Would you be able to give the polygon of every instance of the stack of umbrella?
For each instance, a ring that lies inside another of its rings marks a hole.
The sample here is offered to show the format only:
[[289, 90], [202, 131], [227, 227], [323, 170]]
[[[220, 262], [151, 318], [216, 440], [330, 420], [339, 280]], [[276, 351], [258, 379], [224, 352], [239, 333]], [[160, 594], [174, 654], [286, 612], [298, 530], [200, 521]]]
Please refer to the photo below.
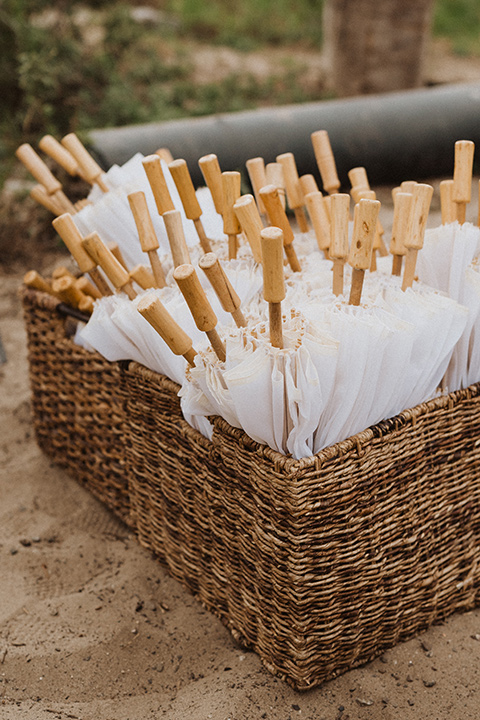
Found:
[[[294, 156], [288, 152], [266, 165], [261, 157], [246, 162], [253, 193], [242, 195], [240, 172], [222, 172], [215, 154], [198, 160], [207, 186], [195, 191], [185, 161], [166, 157], [165, 149], [145, 158], [140, 155], [106, 173], [93, 168], [84, 147], [69, 135], [58, 145], [75, 159], [78, 173], [93, 184], [86, 202], [65, 212], [51, 179], [47, 190], [45, 169], [39, 165], [35, 151], [19, 148], [19, 155], [45, 189], [39, 197], [53, 199], [54, 225], [84, 274], [93, 281], [78, 289], [79, 278], [50, 283], [36, 276], [27, 283], [56, 294], [91, 316], [87, 323], [79, 325], [77, 341], [102, 353], [108, 360], [133, 359], [179, 383], [182, 408], [188, 421], [207, 436], [212, 430], [207, 417], [218, 414], [259, 442], [297, 458], [304, 457], [433, 396], [459, 359], [452, 359], [468, 332], [468, 379], [474, 375], [472, 357], [476, 338], [466, 283], [460, 277], [461, 295], [422, 276], [422, 255], [435, 240], [426, 227], [433, 187], [420, 183], [406, 183], [395, 190], [393, 225], [388, 254], [379, 215], [380, 207], [363, 168], [352, 169], [353, 220], [350, 215], [351, 196], [341, 192], [327, 132], [318, 130], [311, 138], [323, 186], [322, 194], [313, 176], [298, 177]], [[479, 230], [455, 219], [451, 232], [477, 237]], [[473, 275], [478, 246], [469, 238], [472, 250], [468, 265]], [[471, 176], [471, 165], [459, 160], [464, 176]], [[53, 156], [51, 140], [42, 149]]]

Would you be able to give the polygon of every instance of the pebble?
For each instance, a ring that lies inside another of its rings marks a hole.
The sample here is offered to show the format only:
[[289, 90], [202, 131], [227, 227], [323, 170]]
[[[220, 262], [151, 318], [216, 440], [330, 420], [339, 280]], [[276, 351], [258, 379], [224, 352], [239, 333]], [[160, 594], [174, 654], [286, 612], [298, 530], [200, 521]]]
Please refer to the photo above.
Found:
[[412, 681], [413, 683], [413, 679], [411, 675], [409, 674], [407, 674], [406, 679], [406, 681], [411, 683]]
[[369, 700], [358, 698], [356, 698], [356, 702], [361, 706], [369, 706], [373, 705], [373, 700]]
[[425, 640], [421, 640], [421, 645], [424, 651], [427, 652], [427, 653], [431, 651], [432, 649], [429, 643]]
[[26, 547], [30, 547], [31, 545], [31, 541], [27, 538], [21, 538], [19, 541], [22, 546]]
[[471, 638], [475, 640], [480, 641], [480, 634], [473, 634], [475, 635], [471, 635]]
[[433, 687], [436, 685], [436, 681], [434, 680], [428, 680], [430, 681], [423, 680], [423, 682], [424, 686], [428, 688]]
[[407, 700], [409, 706], [414, 706], [414, 701], [410, 699]]
[[13, 547], [10, 551], [11, 556], [12, 555], [16, 555], [18, 553], [18, 549], [14, 548]]

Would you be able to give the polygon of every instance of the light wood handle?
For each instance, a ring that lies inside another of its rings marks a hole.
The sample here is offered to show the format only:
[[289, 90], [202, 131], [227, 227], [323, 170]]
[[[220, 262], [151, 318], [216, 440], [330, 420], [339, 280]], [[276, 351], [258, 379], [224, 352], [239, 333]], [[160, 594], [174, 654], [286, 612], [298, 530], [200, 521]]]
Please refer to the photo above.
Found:
[[185, 238], [181, 214], [179, 210], [172, 210], [164, 213], [163, 217], [170, 246], [173, 262], [175, 268], [181, 265], [187, 264], [191, 264], [191, 261]]
[[90, 184], [98, 183], [103, 190], [107, 189], [103, 182], [102, 177], [105, 174], [103, 170], [94, 159], [77, 136], [72, 132], [62, 138], [61, 143], [70, 153], [76, 159], [82, 175]]
[[348, 175], [352, 188], [361, 188], [370, 189], [370, 185], [365, 167], [361, 166], [353, 168], [348, 172]]
[[99, 184], [102, 190], [107, 189], [102, 180], [104, 172], [79, 139], [74, 133], [68, 133], [61, 141], [62, 145], [73, 155], [77, 162], [85, 179], [91, 184], [95, 183]]
[[165, 161], [168, 164], [174, 161], [174, 157], [169, 149], [165, 147], [161, 147], [156, 150], [155, 153], [160, 159]]
[[268, 227], [261, 230], [261, 239], [263, 263], [263, 291], [264, 299], [270, 303], [280, 303], [285, 297], [284, 267], [283, 264], [283, 248], [284, 242], [283, 233], [281, 229], [277, 227]]
[[101, 267], [116, 289], [122, 289], [130, 283], [130, 279], [129, 274], [104, 243], [95, 231], [85, 237], [82, 242], [84, 248], [97, 264]]
[[26, 273], [23, 278], [23, 281], [26, 286], [44, 292], [54, 295], [51, 285], [35, 270], [31, 270]]
[[115, 241], [108, 241], [106, 244], [112, 253], [121, 264], [128, 272], [130, 270], [127, 266], [126, 262], [120, 249], [118, 245]]
[[[265, 185], [273, 185], [277, 187], [283, 208], [285, 209], [286, 205], [286, 198], [284, 174], [282, 165], [276, 162], [274, 163], [268, 163], [265, 167], [266, 181]], [[263, 208], [263, 214], [265, 214], [265, 208]], [[263, 200], [262, 202], [262, 208], [263, 206]]]
[[209, 154], [200, 158], [198, 162], [207, 187], [208, 187], [212, 197], [216, 212], [221, 215], [223, 214], [224, 201], [223, 192], [222, 174], [218, 159], [215, 154]]
[[327, 252], [330, 244], [330, 219], [326, 209], [323, 194], [319, 191], [306, 194], [306, 204], [315, 234], [319, 249], [325, 253]]
[[84, 276], [75, 279], [75, 287], [79, 290], [85, 295], [87, 295], [95, 299], [99, 299], [103, 296], [96, 287]]
[[66, 276], [74, 277], [72, 273], [66, 266], [62, 265], [56, 267], [53, 271], [51, 275], [52, 279], [57, 279], [61, 277]]
[[281, 164], [283, 168], [284, 178], [288, 205], [293, 210], [304, 206], [304, 199], [300, 184], [296, 163], [293, 153], [288, 152], [277, 156], [276, 158], [277, 162]]
[[175, 269], [173, 275], [185, 299], [197, 326], [200, 331], [207, 332], [214, 330], [217, 324], [217, 318], [207, 298], [204, 290], [200, 282], [193, 266], [189, 264], [181, 265]]
[[65, 170], [70, 176], [81, 176], [81, 172], [77, 161], [69, 151], [58, 141], [51, 135], [45, 135], [39, 142], [39, 148]]
[[460, 140], [455, 143], [454, 167], [453, 182], [453, 201], [457, 203], [469, 203], [471, 199], [471, 194], [472, 174], [474, 154], [475, 147], [473, 141], [464, 140]]
[[442, 224], [446, 224], [453, 223], [456, 219], [456, 207], [453, 198], [453, 179], [448, 179], [440, 182], [439, 186], [440, 194], [441, 214]]
[[199, 262], [199, 266], [205, 273], [219, 300], [224, 311], [233, 314], [240, 306], [241, 302], [239, 297], [219, 262], [218, 257], [212, 252], [204, 255]]
[[234, 204], [234, 210], [243, 232], [250, 246], [255, 261], [258, 263], [262, 262], [260, 237], [260, 233], [263, 228], [263, 224], [253, 195], [248, 194], [240, 197]]
[[16, 156], [28, 170], [37, 181], [39, 183], [44, 186], [49, 195], [53, 195], [62, 188], [61, 183], [54, 176], [48, 167], [36, 152], [30, 144], [24, 142], [16, 151]]
[[39, 204], [56, 216], [60, 215], [64, 212], [62, 206], [58, 202], [54, 195], [49, 195], [43, 185], [37, 184], [30, 190], [30, 196]]
[[192, 347], [192, 340], [187, 334], [178, 324], [166, 309], [158, 297], [152, 293], [148, 293], [139, 300], [137, 307], [138, 312], [146, 319], [162, 338], [174, 354], [186, 357], [187, 361], [193, 366], [196, 352]]
[[331, 258], [338, 259], [346, 259], [349, 249], [348, 230], [350, 203], [350, 195], [337, 193], [331, 195], [330, 242], [330, 246], [329, 253]]
[[241, 230], [240, 225], [234, 210], [234, 206], [240, 196], [241, 190], [241, 174], [236, 171], [227, 171], [222, 173], [222, 182], [224, 198], [224, 210], [223, 214], [224, 226], [224, 232], [228, 235], [237, 235]]
[[85, 249], [82, 243], [83, 239], [70, 214], [65, 213], [53, 220], [52, 225], [63, 241], [76, 262], [79, 268], [82, 273], [88, 273], [95, 268], [97, 264]]
[[396, 192], [394, 199], [394, 208], [392, 230], [390, 245], [390, 253], [397, 256], [402, 256], [406, 254], [405, 240], [408, 234], [411, 217], [413, 199], [413, 195], [410, 193]]
[[263, 157], [256, 157], [247, 160], [246, 165], [247, 170], [257, 204], [260, 213], [264, 215], [266, 211], [262, 199], [259, 194], [261, 188], [268, 184], [267, 182], [265, 165]]
[[176, 209], [171, 198], [163, 170], [160, 157], [156, 154], [145, 156], [142, 162], [144, 168], [154, 197], [158, 212], [161, 216], [165, 212]]
[[52, 281], [52, 289], [56, 295], [57, 295], [66, 303], [78, 309], [80, 301], [86, 296], [75, 286], [75, 278], [65, 275]]
[[308, 194], [319, 191], [315, 178], [313, 174], [305, 174], [300, 177], [299, 180], [301, 190], [305, 199]]
[[94, 300], [91, 296], [87, 295], [83, 295], [79, 300], [78, 305], [78, 309], [86, 314], [91, 315], [94, 309]]
[[186, 161], [183, 159], [177, 159], [168, 165], [171, 174], [182, 202], [187, 219], [194, 220], [202, 216], [202, 211], [198, 201], [188, 168]]
[[412, 180], [410, 181], [403, 181], [400, 186], [401, 191], [407, 193], [411, 193], [412, 195], [415, 185], [416, 187], [417, 182]]
[[159, 248], [159, 243], [156, 235], [151, 217], [149, 213], [146, 198], [143, 190], [128, 194], [128, 200], [134, 219], [136, 225], [142, 251], [148, 253], [148, 252]]
[[294, 239], [294, 235], [286, 214], [280, 199], [278, 189], [272, 185], [267, 185], [260, 190], [260, 195], [263, 201], [269, 221], [272, 226], [278, 227], [283, 231], [284, 245], [288, 245], [292, 243]]
[[319, 130], [311, 134], [311, 139], [317, 164], [320, 172], [324, 189], [330, 194], [337, 192], [340, 187], [340, 182], [338, 178], [335, 161], [327, 130]]
[[154, 277], [152, 273], [146, 266], [139, 264], [132, 269], [129, 273], [130, 278], [138, 284], [142, 289], [147, 290], [156, 287], [156, 283]]
[[410, 249], [420, 250], [423, 246], [424, 238], [430, 205], [433, 193], [433, 186], [421, 183], [416, 183], [412, 193], [413, 197], [411, 216], [411, 231], [407, 235], [405, 239], [405, 247]]
[[353, 227], [352, 240], [348, 257], [348, 261], [352, 268], [360, 270], [367, 270], [370, 266], [374, 239], [380, 206], [380, 202], [376, 200], [363, 199], [355, 205], [354, 214], [354, 223]]

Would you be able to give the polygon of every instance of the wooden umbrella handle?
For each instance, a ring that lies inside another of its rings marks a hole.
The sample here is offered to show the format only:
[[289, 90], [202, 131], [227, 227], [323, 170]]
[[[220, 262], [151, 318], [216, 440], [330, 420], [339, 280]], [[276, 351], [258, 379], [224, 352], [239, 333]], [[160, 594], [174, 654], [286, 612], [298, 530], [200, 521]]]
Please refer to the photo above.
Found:
[[80, 166], [72, 154], [57, 140], [52, 135], [46, 134], [39, 142], [39, 147], [44, 153], [50, 157], [70, 175], [73, 177], [82, 177]]
[[267, 184], [265, 165], [264, 159], [261, 157], [254, 157], [256, 158], [251, 158], [246, 161], [246, 167], [260, 214], [264, 215], [266, 211], [262, 199], [259, 194], [260, 190]]
[[23, 276], [23, 281], [26, 286], [49, 294], [54, 295], [52, 288], [50, 283], [45, 280], [36, 270], [30, 270]]
[[104, 171], [98, 164], [87, 150], [83, 144], [74, 133], [70, 133], [62, 138], [61, 143], [74, 157], [77, 161], [83, 176], [90, 184], [97, 184], [105, 193], [109, 190], [103, 179]]
[[442, 225], [453, 223], [457, 218], [457, 207], [453, 200], [453, 179], [447, 179], [440, 182], [439, 187], [440, 193], [441, 215]]
[[188, 168], [186, 161], [183, 159], [177, 159], [170, 163], [168, 167], [174, 181], [185, 211], [186, 217], [192, 221], [201, 217], [202, 211], [196, 195], [195, 190]]
[[161, 160], [164, 160], [167, 164], [168, 165], [169, 163], [174, 161], [174, 159], [173, 155], [169, 149], [169, 148], [165, 147], [161, 147], [156, 150], [154, 154], [158, 156]]
[[171, 210], [164, 213], [163, 217], [172, 255], [174, 267], [186, 264], [191, 264], [191, 261], [185, 238], [181, 214], [179, 210]]
[[192, 367], [195, 363], [194, 358], [197, 353], [192, 346], [192, 340], [187, 334], [178, 324], [166, 309], [158, 297], [152, 293], [148, 293], [139, 300], [137, 307], [138, 312], [146, 319], [162, 338], [174, 354], [183, 356]]
[[218, 298], [222, 307], [225, 312], [231, 313], [238, 327], [246, 326], [246, 321], [240, 309], [241, 302], [240, 298], [233, 287], [228, 277], [224, 271], [216, 255], [213, 252], [203, 255], [198, 264], [200, 268], [204, 271]]
[[[61, 298], [65, 303], [75, 308], [79, 308], [80, 302], [85, 298], [85, 294], [76, 286], [74, 277], [65, 275], [52, 281], [52, 288], [55, 294]], [[88, 305], [89, 309], [93, 307], [93, 299], [91, 299]]]
[[348, 175], [352, 188], [358, 188], [370, 190], [370, 185], [365, 167], [361, 166], [352, 168], [348, 173]]
[[344, 264], [348, 255], [349, 247], [348, 232], [350, 205], [350, 196], [347, 194], [336, 193], [331, 195], [330, 244], [329, 252], [330, 256], [333, 260], [333, 294], [338, 296], [343, 294]]
[[465, 222], [465, 216], [466, 206], [471, 200], [471, 192], [472, 174], [474, 154], [475, 147], [473, 141], [464, 140], [460, 140], [455, 143], [454, 167], [453, 182], [453, 200], [457, 206], [457, 218], [460, 223]]
[[53, 195], [62, 189], [61, 183], [52, 173], [45, 163], [36, 152], [31, 145], [27, 143], [22, 143], [15, 152], [16, 156], [29, 171], [34, 178], [44, 187], [49, 195]]
[[[285, 183], [283, 167], [280, 163], [276, 162], [265, 165], [266, 185], [273, 185], [277, 188], [283, 208], [285, 209], [286, 205], [286, 198]], [[263, 206], [263, 200], [262, 202], [262, 208]], [[264, 215], [265, 213], [265, 207], [264, 209]]]
[[407, 250], [402, 286], [402, 291], [412, 286], [415, 275], [416, 262], [418, 252], [423, 246], [424, 238], [430, 205], [433, 193], [433, 187], [427, 184], [421, 183], [416, 183], [413, 189], [412, 196], [413, 194], [412, 208], [410, 216], [410, 227], [405, 239], [405, 246]]
[[173, 275], [185, 299], [196, 324], [199, 330], [205, 332], [209, 339], [213, 349], [220, 361], [225, 361], [226, 357], [225, 348], [216, 330], [217, 318], [202, 287], [194, 268], [192, 265], [181, 265], [175, 269]]
[[412, 209], [413, 197], [412, 193], [397, 192], [394, 197], [394, 207], [392, 229], [390, 244], [390, 253], [395, 256], [402, 256], [406, 254], [405, 240], [408, 233]]
[[263, 264], [263, 293], [265, 301], [269, 304], [270, 341], [274, 347], [283, 348], [282, 314], [281, 309], [281, 303], [285, 296], [285, 288], [283, 262], [283, 247], [284, 241], [282, 229], [275, 227], [270, 227], [261, 230], [261, 237]]
[[319, 190], [317, 183], [313, 174], [303, 174], [299, 179], [300, 186], [302, 193], [304, 197], [304, 201], [306, 202], [306, 196], [311, 193], [320, 191]]
[[102, 268], [114, 287], [125, 292], [130, 299], [134, 299], [136, 294], [132, 287], [129, 274], [104, 243], [95, 231], [85, 237], [82, 242], [83, 247], [98, 265]]
[[324, 189], [330, 194], [337, 192], [340, 187], [340, 183], [337, 172], [336, 165], [327, 130], [320, 130], [311, 134], [311, 139], [317, 164], [320, 172]]
[[82, 273], [88, 273], [95, 268], [97, 264], [83, 246], [82, 242], [83, 240], [82, 236], [70, 214], [64, 213], [53, 220], [52, 225], [61, 238], [76, 262], [79, 268]]
[[293, 210], [296, 208], [303, 207], [304, 203], [304, 199], [300, 184], [296, 163], [293, 153], [289, 152], [278, 155], [275, 160], [282, 165], [288, 205]]
[[306, 195], [306, 205], [315, 234], [319, 249], [327, 256], [328, 251], [330, 244], [330, 218], [325, 207], [325, 199], [320, 191], [315, 191]]
[[146, 175], [154, 197], [158, 212], [161, 216], [165, 212], [175, 209], [164, 174], [160, 157], [156, 154], [145, 156], [142, 162]]
[[252, 194], [247, 194], [240, 197], [235, 203], [233, 208], [242, 230], [250, 246], [255, 262], [260, 263], [262, 262], [261, 252], [260, 233], [263, 228], [263, 224], [254, 198]]
[[44, 186], [40, 184], [36, 184], [30, 191], [30, 196], [39, 204], [56, 216], [60, 215], [65, 211], [54, 195], [49, 195]]
[[370, 266], [374, 240], [380, 206], [380, 202], [376, 200], [363, 199], [355, 205], [354, 214], [354, 223], [348, 261], [352, 268], [352, 280], [349, 304], [354, 305], [360, 304], [363, 285], [364, 273]]
[[154, 277], [151, 271], [144, 265], [139, 264], [132, 269], [129, 273], [130, 278], [138, 284], [142, 289], [146, 290], [151, 289], [156, 287], [156, 282]]
[[295, 272], [301, 271], [301, 266], [293, 246], [294, 235], [286, 214], [282, 206], [278, 192], [275, 186], [266, 186], [260, 191], [268, 216], [271, 225], [280, 228], [283, 233], [284, 250], [291, 268]]
[[223, 215], [224, 202], [222, 176], [221, 170], [217, 156], [214, 154], [209, 154], [200, 158], [198, 163], [206, 184], [211, 194], [216, 212], [221, 215]]
[[237, 236], [241, 230], [238, 219], [234, 210], [234, 206], [241, 194], [241, 176], [239, 172], [235, 171], [226, 171], [222, 173], [222, 180], [224, 199], [223, 226], [224, 233], [228, 236], [229, 246], [229, 259], [236, 259], [237, 249]]
[[132, 193], [128, 194], [128, 200], [134, 219], [138, 234], [141, 247], [143, 252], [147, 253], [152, 250], [158, 250], [159, 244], [148, 208], [147, 204], [146, 197], [143, 191], [137, 191]]
[[304, 209], [304, 196], [301, 188], [295, 159], [293, 153], [283, 153], [275, 159], [283, 166], [287, 199], [289, 207], [293, 210], [299, 227], [300, 232], [307, 232], [309, 228]]

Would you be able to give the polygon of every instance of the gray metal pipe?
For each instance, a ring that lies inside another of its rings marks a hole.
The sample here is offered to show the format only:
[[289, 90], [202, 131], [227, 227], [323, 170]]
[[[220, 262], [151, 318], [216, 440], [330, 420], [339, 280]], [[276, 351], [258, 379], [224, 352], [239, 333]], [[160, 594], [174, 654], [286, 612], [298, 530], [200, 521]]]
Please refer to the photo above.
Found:
[[453, 145], [456, 140], [465, 138], [480, 144], [480, 84], [458, 84], [409, 91], [260, 109], [234, 113], [91, 131], [90, 136], [93, 149], [105, 169], [114, 163], [122, 164], [136, 152], [150, 154], [160, 147], [168, 147], [175, 158], [184, 158], [188, 164], [195, 184], [203, 184], [197, 159], [210, 152], [218, 156], [222, 170], [243, 169], [248, 158], [260, 156], [270, 163], [279, 153], [294, 152], [300, 174], [313, 172], [318, 177], [310, 134], [319, 129], [328, 130], [341, 181], [346, 182], [348, 169], [360, 165], [365, 166], [371, 181], [376, 184], [451, 175], [453, 171]]

